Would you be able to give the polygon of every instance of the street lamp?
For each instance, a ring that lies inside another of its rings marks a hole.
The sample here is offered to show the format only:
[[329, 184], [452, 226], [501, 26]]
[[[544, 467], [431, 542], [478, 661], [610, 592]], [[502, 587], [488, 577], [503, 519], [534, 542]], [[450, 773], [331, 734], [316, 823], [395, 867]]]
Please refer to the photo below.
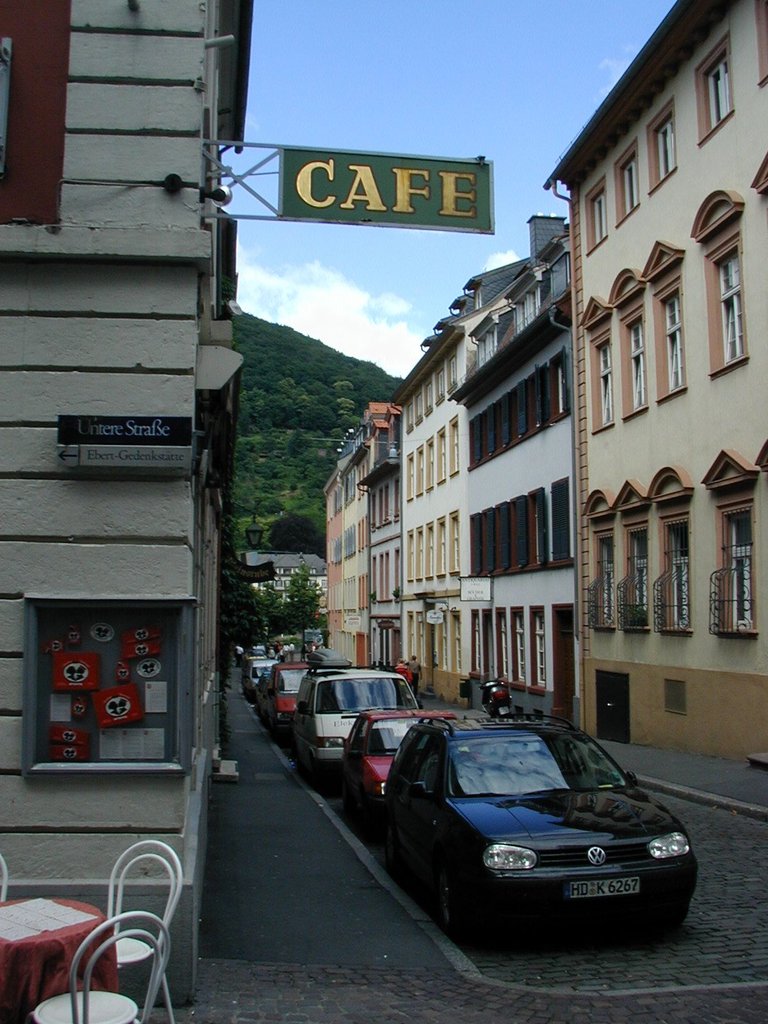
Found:
[[253, 514], [252, 523], [245, 528], [245, 535], [250, 550], [257, 551], [261, 544], [264, 532], [263, 527], [256, 525], [255, 514]]

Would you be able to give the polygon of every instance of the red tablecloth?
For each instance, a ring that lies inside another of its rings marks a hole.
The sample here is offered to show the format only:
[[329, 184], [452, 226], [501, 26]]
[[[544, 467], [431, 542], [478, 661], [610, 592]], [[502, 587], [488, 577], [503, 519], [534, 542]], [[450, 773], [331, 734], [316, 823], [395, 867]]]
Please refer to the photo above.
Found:
[[[105, 920], [105, 916], [97, 907], [75, 901], [55, 898], [52, 902], [93, 915], [87, 920], [22, 938], [11, 940], [0, 937], [0, 1024], [22, 1024], [27, 1014], [44, 999], [68, 991], [70, 964], [75, 952], [82, 941], [94, 928]], [[116, 951], [113, 945], [100, 959], [94, 970], [92, 988], [117, 991], [117, 970]], [[25, 902], [21, 899], [0, 903], [1, 908]]]

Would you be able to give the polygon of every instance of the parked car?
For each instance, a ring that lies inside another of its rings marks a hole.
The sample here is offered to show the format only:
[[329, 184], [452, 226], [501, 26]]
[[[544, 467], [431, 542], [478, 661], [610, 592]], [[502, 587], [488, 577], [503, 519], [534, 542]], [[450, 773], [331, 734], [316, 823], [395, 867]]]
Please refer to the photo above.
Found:
[[404, 739], [392, 764], [386, 791], [386, 863], [393, 875], [405, 866], [436, 893], [438, 921], [447, 933], [462, 933], [478, 913], [539, 923], [580, 919], [642, 920], [672, 927], [684, 921], [696, 884], [697, 864], [685, 826], [660, 803], [639, 788], [634, 774], [624, 771], [593, 739], [566, 721], [539, 716], [516, 716], [502, 720], [482, 719], [415, 724]]
[[363, 711], [357, 718], [345, 742], [342, 760], [342, 795], [344, 807], [347, 812], [360, 811], [372, 822], [379, 822], [383, 815], [386, 784], [390, 768], [397, 749], [414, 722], [436, 718], [456, 718], [452, 712], [411, 710], [383, 711]]
[[253, 702], [254, 708], [261, 722], [266, 726], [268, 722], [267, 713], [268, 690], [270, 683], [272, 665], [259, 669], [258, 676], [254, 684], [254, 698]]
[[308, 662], [278, 662], [273, 665], [266, 697], [266, 723], [275, 738], [279, 740], [290, 740], [298, 692], [301, 680], [309, 667]]
[[321, 648], [306, 657], [310, 665], [300, 684], [293, 726], [293, 737], [298, 768], [318, 784], [329, 775], [340, 776], [344, 742], [360, 712], [374, 708], [418, 710], [417, 702], [405, 680], [396, 672], [352, 667], [347, 659], [331, 649]]
[[270, 670], [275, 663], [275, 659], [271, 659], [262, 656], [246, 655], [243, 659], [241, 677], [241, 683], [242, 691], [247, 701], [252, 704], [255, 702], [256, 697], [255, 690], [256, 684], [262, 672]]

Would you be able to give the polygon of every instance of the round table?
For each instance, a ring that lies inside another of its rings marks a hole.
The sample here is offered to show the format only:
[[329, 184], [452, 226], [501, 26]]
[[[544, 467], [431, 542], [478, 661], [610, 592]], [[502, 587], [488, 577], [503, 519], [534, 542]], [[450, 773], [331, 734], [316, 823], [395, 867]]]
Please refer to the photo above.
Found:
[[[78, 947], [91, 931], [105, 920], [105, 914], [95, 906], [67, 899], [49, 898], [44, 901], [90, 915], [87, 919], [58, 927], [54, 925], [36, 933], [15, 938], [0, 937], [0, 1024], [19, 1024], [42, 1000], [68, 991], [70, 963]], [[111, 946], [100, 959], [94, 969], [92, 983], [94, 989], [118, 991], [118, 976], [115, 946]], [[31, 910], [41, 905], [41, 900], [11, 900], [0, 904], [0, 927], [2, 927], [2, 909], [16, 906]]]

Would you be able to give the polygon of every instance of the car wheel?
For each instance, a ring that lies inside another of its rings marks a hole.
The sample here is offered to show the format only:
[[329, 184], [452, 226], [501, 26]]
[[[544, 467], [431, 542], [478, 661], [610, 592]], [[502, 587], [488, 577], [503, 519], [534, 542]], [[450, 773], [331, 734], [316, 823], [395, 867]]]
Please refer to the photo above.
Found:
[[442, 930], [450, 937], [458, 940], [467, 934], [467, 921], [465, 912], [459, 903], [456, 885], [451, 872], [442, 858], [437, 864], [435, 872], [435, 885], [437, 900], [437, 919]]
[[392, 821], [388, 821], [386, 826], [385, 841], [385, 864], [387, 872], [396, 880], [402, 876], [403, 872], [403, 864], [400, 852], [396, 829], [395, 825]]

